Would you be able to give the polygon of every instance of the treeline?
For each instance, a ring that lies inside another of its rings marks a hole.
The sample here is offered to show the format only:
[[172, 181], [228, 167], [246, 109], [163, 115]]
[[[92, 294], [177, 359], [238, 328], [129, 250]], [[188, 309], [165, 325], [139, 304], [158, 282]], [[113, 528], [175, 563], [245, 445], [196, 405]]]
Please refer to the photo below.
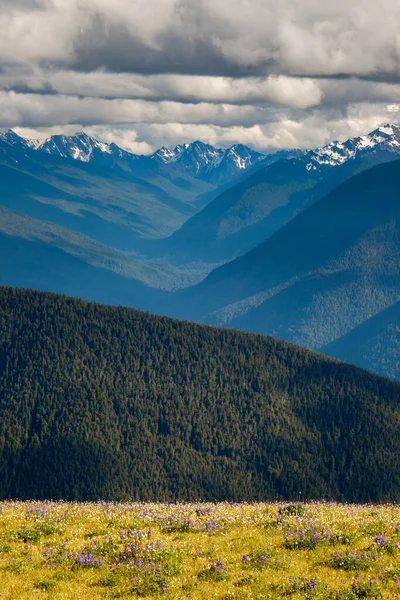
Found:
[[182, 322], [125, 308], [102, 306], [54, 294], [0, 287], [0, 498], [187, 500], [321, 498], [354, 501], [400, 501], [400, 385], [270, 337]]

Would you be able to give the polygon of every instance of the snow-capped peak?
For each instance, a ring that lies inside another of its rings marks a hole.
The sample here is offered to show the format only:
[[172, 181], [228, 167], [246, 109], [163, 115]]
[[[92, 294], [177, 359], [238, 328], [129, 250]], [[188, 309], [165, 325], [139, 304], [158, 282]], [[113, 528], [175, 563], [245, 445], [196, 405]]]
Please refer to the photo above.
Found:
[[28, 140], [29, 145], [34, 149], [43, 151], [47, 153], [84, 162], [90, 162], [95, 151], [108, 154], [114, 153], [109, 144], [100, 141], [87, 135], [86, 133], [81, 132], [71, 136], [55, 135], [43, 140]]
[[165, 147], [160, 148], [153, 156], [155, 158], [159, 158], [166, 164], [175, 162], [184, 157], [186, 158], [195, 156], [201, 159], [201, 161], [207, 164], [219, 157], [223, 155], [225, 151], [199, 141], [195, 141], [189, 144], [187, 143], [180, 145], [178, 145], [172, 150]]
[[235, 144], [228, 149], [225, 154], [226, 159], [231, 160], [235, 164], [238, 169], [243, 170], [248, 168], [254, 164], [265, 158], [265, 155], [259, 153], [242, 144]]
[[15, 132], [11, 129], [7, 131], [2, 133], [0, 133], [0, 140], [12, 145], [20, 144], [24, 145], [28, 145], [28, 141], [24, 138], [20, 136]]
[[174, 163], [175, 168], [188, 173], [196, 177], [209, 179], [217, 170], [226, 169], [231, 173], [236, 170], [241, 171], [246, 169], [265, 157], [264, 155], [256, 152], [241, 144], [236, 144], [227, 149], [218, 148], [198, 140], [188, 144], [177, 145], [173, 150], [162, 147], [151, 158], [156, 159], [165, 164], [169, 164]]
[[183, 152], [188, 148], [189, 144], [185, 144], [181, 145], [177, 145], [172, 151], [164, 146], [155, 152], [152, 158], [158, 158], [166, 164], [174, 162], [179, 159]]
[[318, 148], [307, 153], [304, 158], [308, 170], [317, 170], [324, 166], [338, 166], [350, 159], [354, 159], [360, 152], [373, 152], [379, 150], [396, 153], [400, 153], [400, 127], [391, 124], [387, 124], [378, 128], [367, 135], [352, 138], [344, 142], [335, 141], [330, 143], [323, 147]]
[[9, 132], [1, 136], [15, 145], [22, 145], [35, 151], [44, 152], [50, 155], [87, 163], [108, 163], [110, 158], [111, 164], [115, 164], [115, 159], [129, 163], [141, 159], [139, 164], [144, 165], [146, 160], [154, 161], [172, 167], [183, 174], [208, 181], [212, 183], [220, 183], [231, 179], [235, 176], [235, 172], [242, 172], [266, 157], [241, 144], [236, 144], [227, 149], [218, 148], [198, 140], [191, 143], [178, 144], [172, 150], [165, 147], [160, 148], [151, 157], [141, 157], [121, 149], [114, 143], [107, 143], [96, 139], [82, 132], [70, 136], [60, 135], [54, 135], [46, 139], [22, 139], [13, 132]]
[[392, 125], [387, 124], [387, 125], [379, 127], [377, 131], [378, 131], [387, 135], [392, 135], [394, 134], [394, 130]]

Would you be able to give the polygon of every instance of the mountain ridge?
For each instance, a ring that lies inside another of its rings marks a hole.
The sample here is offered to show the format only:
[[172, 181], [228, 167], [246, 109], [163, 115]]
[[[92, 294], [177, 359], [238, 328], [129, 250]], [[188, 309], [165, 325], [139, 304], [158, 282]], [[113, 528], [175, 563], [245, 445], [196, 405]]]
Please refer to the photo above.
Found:
[[324, 354], [338, 358], [345, 361], [381, 374], [392, 379], [400, 380], [400, 302], [397, 302], [363, 322], [346, 334], [320, 349]]
[[335, 142], [308, 152], [281, 158], [271, 164], [260, 163], [259, 168], [242, 181], [224, 191], [188, 220], [160, 245], [160, 251], [167, 254], [180, 265], [197, 259], [207, 261], [212, 259], [225, 262], [243, 254], [255, 247], [305, 209], [352, 176], [377, 164], [397, 159], [400, 155], [400, 127], [387, 125], [373, 131], [368, 135], [350, 139], [343, 143]]
[[163, 166], [172, 166], [177, 173], [184, 173], [213, 184], [220, 185], [225, 183], [234, 176], [235, 169], [240, 172], [254, 166], [267, 156], [241, 144], [235, 144], [225, 149], [215, 147], [197, 140], [188, 144], [178, 145], [172, 150], [163, 147], [148, 155], [140, 155], [124, 149], [113, 143], [103, 142], [87, 134], [83, 131], [69, 136], [57, 134], [44, 139], [27, 139], [20, 136], [10, 129], [7, 133], [0, 134], [0, 138], [4, 141], [10, 141], [14, 144], [19, 143], [35, 151], [88, 163], [92, 163], [96, 161], [107, 164], [115, 160], [122, 160], [132, 168], [151, 168], [156, 164]]
[[213, 324], [226, 325], [273, 335], [315, 349], [323, 347], [362, 322], [400, 299], [400, 204], [398, 200], [400, 185], [400, 160], [379, 165], [355, 175], [323, 198], [302, 212], [268, 239], [242, 256], [215, 269], [201, 283], [173, 294], [169, 306], [170, 314]]

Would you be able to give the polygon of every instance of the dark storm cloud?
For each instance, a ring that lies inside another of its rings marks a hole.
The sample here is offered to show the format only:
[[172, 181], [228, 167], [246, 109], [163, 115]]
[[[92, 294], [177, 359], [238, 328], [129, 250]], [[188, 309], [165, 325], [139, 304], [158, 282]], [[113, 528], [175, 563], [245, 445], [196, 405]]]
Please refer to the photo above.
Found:
[[191, 38], [185, 38], [177, 39], [169, 33], [162, 36], [162, 48], [154, 49], [143, 42], [122, 23], [110, 24], [102, 17], [96, 14], [89, 29], [78, 34], [73, 41], [74, 58], [69, 67], [86, 72], [101, 68], [111, 72], [122, 73], [155, 74], [164, 73], [236, 77], [245, 75], [258, 74], [259, 69], [254, 66], [243, 68], [231, 63], [213, 43], [212, 40], [206, 40]]
[[[135, 2], [126, 5], [126, 12], [120, 14], [117, 7], [115, 13], [99, 9], [89, 15], [86, 26], [72, 36], [73, 56], [65, 58], [71, 67], [85, 71], [102, 68], [114, 73], [129, 72], [143, 74], [166, 73], [234, 77], [250, 77], [282, 74], [290, 76], [329, 77], [341, 79], [356, 77], [367, 80], [393, 83], [400, 80], [400, 63], [398, 36], [395, 24], [399, 16], [395, 0], [383, 0], [378, 15], [376, 0], [360, 0], [350, 3], [339, 0], [334, 8], [321, 9], [313, 0], [298, 2], [288, 0], [277, 3], [266, 0], [254, 0], [248, 3], [241, 0], [220, 1], [188, 0], [179, 3], [165, 0], [166, 16], [164, 27], [154, 28], [147, 14], [142, 21], [135, 11]], [[375, 16], [379, 18], [379, 30], [376, 26]], [[244, 4], [248, 10], [243, 14]], [[153, 18], [157, 19], [156, 9]]]
[[219, 76], [235, 78], [275, 75], [342, 78], [352, 77], [391, 83], [400, 81], [400, 44], [399, 40], [400, 6], [396, 0], [356, 0], [338, 0], [330, 5], [312, 0], [190, 0], [32, 0], [17, 0], [11, 3], [0, 0], [2, 8], [0, 19], [2, 34], [0, 41], [0, 61], [14, 57], [16, 61], [74, 69], [85, 72], [101, 69], [116, 73], [156, 74], [161, 73]]

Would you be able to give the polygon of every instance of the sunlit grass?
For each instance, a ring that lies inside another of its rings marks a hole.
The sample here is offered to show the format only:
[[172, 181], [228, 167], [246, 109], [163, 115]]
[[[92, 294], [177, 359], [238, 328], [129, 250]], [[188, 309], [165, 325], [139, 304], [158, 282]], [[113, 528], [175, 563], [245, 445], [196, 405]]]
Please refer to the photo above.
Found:
[[359, 598], [396, 598], [400, 591], [400, 507], [395, 505], [375, 506], [342, 505], [330, 503], [284, 504], [145, 504], [37, 502], [2, 502], [0, 506], [0, 600], [29, 600], [39, 598], [51, 600], [117, 598], [168, 598], [264, 600], [275, 599], [355, 600]]

